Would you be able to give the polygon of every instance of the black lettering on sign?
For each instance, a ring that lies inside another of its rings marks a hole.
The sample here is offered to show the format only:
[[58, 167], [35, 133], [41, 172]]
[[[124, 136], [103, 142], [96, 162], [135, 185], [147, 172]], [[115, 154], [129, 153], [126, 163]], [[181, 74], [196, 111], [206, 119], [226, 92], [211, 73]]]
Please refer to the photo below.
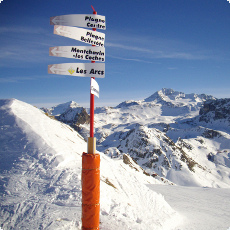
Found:
[[79, 69], [79, 67], [77, 67], [76, 72], [76, 73], [85, 74], [87, 73], [87, 70]]
[[91, 69], [90, 73], [88, 74], [93, 74], [104, 75], [104, 71], [102, 70], [97, 70]]
[[93, 32], [88, 32], [87, 31], [86, 36], [89, 36], [95, 39], [95, 40], [99, 40], [104, 41], [104, 37], [96, 36], [98, 35], [93, 34]]
[[76, 47], [72, 47], [71, 52], [77, 52], [77, 51]]
[[83, 59], [83, 55], [79, 55], [75, 54], [77, 55], [73, 55], [73, 57], [79, 59]]
[[97, 24], [93, 24], [89, 22], [87, 23], [87, 27], [100, 29], [104, 29], [106, 27], [103, 25]]
[[86, 38], [83, 36], [81, 36], [81, 41], [86, 42], [84, 43], [88, 43], [94, 45], [103, 47], [105, 45], [103, 43], [96, 41], [91, 40], [90, 38]]
[[85, 59], [87, 60], [96, 61], [104, 61], [104, 58], [103, 58], [96, 56], [85, 55]]
[[99, 94], [99, 92], [95, 87], [91, 86], [91, 90], [97, 92], [95, 93]]
[[90, 16], [85, 16], [85, 21], [88, 21], [86, 20], [91, 21], [98, 23], [98, 22], [105, 23], [105, 20], [101, 19], [95, 19]]

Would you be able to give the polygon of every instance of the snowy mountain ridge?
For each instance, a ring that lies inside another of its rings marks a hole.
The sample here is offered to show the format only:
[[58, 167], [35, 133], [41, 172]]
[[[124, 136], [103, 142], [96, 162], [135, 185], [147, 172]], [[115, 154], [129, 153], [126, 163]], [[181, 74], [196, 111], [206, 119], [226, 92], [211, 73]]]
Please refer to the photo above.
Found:
[[197, 94], [193, 93], [189, 94], [186, 94], [182, 92], [174, 91], [173, 89], [167, 88], [163, 88], [144, 100], [146, 102], [156, 101], [157, 102], [166, 101], [164, 102], [171, 101], [177, 101], [179, 102], [184, 100], [197, 102], [201, 102], [212, 99], [216, 99], [214, 97], [209, 95], [203, 94]]
[[[228, 116], [229, 100], [221, 101], [209, 95], [192, 93], [187, 94], [169, 89], [162, 89], [144, 100], [134, 101], [126, 101], [113, 108], [109, 107], [96, 108], [95, 113], [95, 135], [97, 139], [97, 149], [113, 157], [122, 157], [124, 153], [130, 156], [148, 173], [160, 179], [163, 178], [179, 185], [194, 186], [219, 187], [230, 187], [230, 171], [228, 162], [230, 159], [230, 133], [226, 131], [229, 126]], [[86, 138], [89, 131], [89, 124], [79, 124], [80, 133]], [[218, 118], [214, 121], [210, 113], [214, 113], [211, 109], [213, 108], [213, 104], [218, 105]], [[226, 129], [220, 129], [215, 123], [221, 124]], [[205, 107], [211, 103], [209, 110]], [[224, 111], [226, 116], [221, 115]]]

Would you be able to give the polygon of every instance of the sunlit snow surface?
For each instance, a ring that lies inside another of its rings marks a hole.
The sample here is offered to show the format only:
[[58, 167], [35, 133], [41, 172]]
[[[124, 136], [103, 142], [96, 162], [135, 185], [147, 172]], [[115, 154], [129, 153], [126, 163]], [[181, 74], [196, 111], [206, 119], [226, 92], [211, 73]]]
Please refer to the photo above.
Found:
[[165, 198], [168, 203], [179, 213], [183, 214], [184, 218], [183, 223], [178, 225], [175, 229], [179, 230], [225, 230], [229, 229], [230, 223], [230, 189], [199, 188], [197, 187], [166, 186], [158, 185], [148, 185], [152, 190], [162, 194]]
[[[81, 229], [81, 154], [86, 151], [86, 143], [82, 137], [70, 127], [48, 117], [40, 110], [32, 106], [17, 100], [0, 100], [0, 225], [2, 229], [77, 229]], [[212, 230], [219, 229], [227, 230], [230, 226], [230, 189], [223, 188], [191, 187], [192, 183], [187, 187], [165, 185], [152, 177], [148, 176], [124, 163], [121, 159], [111, 159], [101, 153], [101, 229], [112, 230], [122, 229], [143, 230]], [[214, 171], [214, 166], [227, 168], [228, 160], [228, 155], [216, 154], [215, 161], [210, 163]], [[195, 139], [191, 139], [189, 143], [197, 148], [197, 154], [193, 157], [201, 164], [207, 160], [200, 156], [201, 151]], [[228, 184], [228, 171], [223, 175], [225, 171], [219, 168], [219, 181], [223, 178], [227, 180], [223, 185]], [[211, 148], [219, 144], [210, 141]], [[204, 177], [195, 179], [204, 183]], [[186, 182], [189, 174], [185, 174]]]
[[[70, 127], [50, 118], [37, 108], [14, 99], [12, 100], [0, 100], [0, 142], [1, 146], [0, 153], [0, 192], [1, 196], [0, 209], [0, 226], [4, 229], [81, 229], [81, 154], [86, 151], [86, 144], [83, 138]], [[170, 229], [182, 221], [182, 217], [165, 202], [163, 196], [154, 192], [145, 185], [148, 184], [159, 184], [160, 182], [131, 168], [120, 160], [115, 161], [101, 154], [101, 229]]]

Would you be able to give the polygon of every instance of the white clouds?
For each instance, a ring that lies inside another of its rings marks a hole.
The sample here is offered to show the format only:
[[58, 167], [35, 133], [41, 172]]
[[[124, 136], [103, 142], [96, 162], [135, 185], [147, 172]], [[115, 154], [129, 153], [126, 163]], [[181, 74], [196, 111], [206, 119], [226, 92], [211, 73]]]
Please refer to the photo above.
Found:
[[[173, 40], [161, 38], [157, 38], [148, 36], [133, 35], [129, 34], [121, 35], [120, 33], [117, 37], [115, 33], [110, 40], [108, 39], [106, 43], [106, 47], [117, 49], [111, 52], [119, 52], [123, 58], [129, 60], [128, 56], [132, 56], [132, 59], [142, 60], [149, 59], [172, 59], [193, 60], [200, 60], [213, 59], [213, 55], [209, 52], [195, 45], [188, 44], [185, 42], [177, 40]], [[118, 56], [117, 54], [113, 56]]]
[[156, 59], [175, 59], [194, 60], [202, 60], [209, 59], [213, 58], [213, 57], [207, 54], [196, 51], [180, 51], [179, 48], [175, 47], [172, 49], [178, 49], [178, 51], [175, 51], [169, 50], [173, 48], [171, 48], [167, 49], [167, 48], [160, 50], [156, 50], [150, 46], [147, 48], [139, 46], [130, 46], [121, 44], [113, 43], [106, 43], [106, 45], [107, 47], [116, 48], [123, 50], [136, 52], [136, 56], [143, 55], [141, 56], [146, 55], [147, 58]]
[[107, 57], [109, 57], [121, 60], [128, 61], [140, 62], [149, 63], [153, 63], [153, 62], [140, 59], [129, 58], [125, 58], [117, 56], [109, 55], [108, 53]]
[[40, 28], [35, 29], [30, 27], [0, 27], [0, 35], [1, 33], [0, 42], [0, 47], [1, 51], [0, 56], [0, 66], [5, 67], [24, 66], [29, 63], [35, 63], [44, 62], [45, 59], [49, 57], [48, 50], [48, 46], [46, 42], [47, 37], [44, 29]]

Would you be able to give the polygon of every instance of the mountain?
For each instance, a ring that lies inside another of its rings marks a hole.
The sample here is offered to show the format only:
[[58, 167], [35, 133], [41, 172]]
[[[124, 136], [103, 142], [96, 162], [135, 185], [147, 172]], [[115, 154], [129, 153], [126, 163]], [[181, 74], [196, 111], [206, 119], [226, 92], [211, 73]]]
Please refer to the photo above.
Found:
[[77, 103], [73, 101], [71, 101], [64, 103], [60, 104], [48, 109], [49, 108], [41, 108], [43, 111], [49, 113], [49, 114], [54, 116], [58, 116], [63, 113], [70, 109], [73, 109], [81, 107], [77, 104]]
[[192, 93], [190, 94], [186, 94], [182, 92], [174, 91], [173, 89], [169, 89], [163, 88], [162, 90], [158, 91], [149, 97], [143, 100], [145, 101], [142, 102], [149, 102], [149, 103], [161, 105], [161, 111], [163, 116], [176, 116], [181, 114], [190, 113], [190, 112], [199, 110], [202, 105], [204, 101], [208, 100], [215, 99], [213, 96], [202, 94], [196, 94]]
[[[0, 100], [0, 216], [0, 227], [4, 229], [45, 229], [49, 230], [64, 229], [81, 229], [81, 169], [82, 153], [86, 151], [87, 145], [83, 138], [69, 126], [54, 119], [35, 107], [15, 99]], [[123, 154], [123, 158], [114, 160], [101, 153], [101, 228], [106, 230], [121, 229], [172, 229], [182, 221], [182, 217], [168, 205], [162, 196], [146, 186], [146, 184], [163, 184], [165, 183], [150, 176], [127, 155]]]
[[90, 118], [87, 112], [86, 113], [86, 109], [80, 106], [76, 102], [72, 101], [66, 103], [60, 104], [49, 109], [50, 108], [41, 108], [47, 115], [52, 116], [56, 119], [65, 123], [69, 125], [77, 131], [81, 130], [79, 128], [80, 123], [81, 124], [88, 124], [90, 120]]
[[[124, 154], [128, 154], [146, 173], [154, 177], [167, 183], [190, 186], [223, 187], [230, 187], [230, 171], [229, 166], [230, 152], [229, 105], [229, 99], [217, 99], [210, 95], [190, 93], [192, 94], [187, 94], [169, 89], [163, 88], [145, 99], [137, 101], [126, 101], [113, 108], [109, 107], [96, 108], [95, 113], [95, 135], [97, 139], [97, 149], [103, 152], [112, 158], [122, 158]], [[86, 122], [78, 125], [78, 130], [86, 139], [89, 132], [89, 126]], [[70, 123], [68, 119], [62, 119], [62, 121], [68, 124]], [[68, 108], [62, 113], [65, 114]]]
[[[229, 164], [230, 156], [229, 99], [217, 99], [209, 95], [192, 93], [188, 94], [164, 88], [145, 99], [137, 101], [126, 101], [113, 108], [109, 107], [96, 108], [95, 113], [95, 136], [97, 139], [97, 149], [102, 152], [113, 158], [122, 158], [124, 154], [128, 154], [146, 173], [153, 176], [157, 179], [166, 183], [173, 184], [191, 186], [221, 187], [225, 188], [230, 186], [230, 173]], [[86, 140], [89, 131], [89, 126], [86, 122], [78, 125], [78, 130]], [[63, 122], [70, 124], [68, 119], [62, 119]], [[62, 113], [64, 114], [70, 109], [68, 108]]]
[[[113, 158], [120, 157], [124, 154], [131, 156], [145, 171], [151, 175], [168, 180], [178, 185], [216, 187], [230, 187], [230, 171], [229, 167], [230, 153], [230, 133], [227, 129], [229, 120], [229, 100], [217, 99], [212, 96], [201, 94], [187, 94], [169, 89], [162, 89], [144, 100], [123, 102], [114, 108], [109, 107], [99, 108], [95, 110], [95, 135], [97, 139], [97, 148], [101, 151]], [[82, 136], [86, 134], [89, 128], [89, 125], [81, 125]], [[209, 105], [209, 109], [205, 108]]]
[[[205, 100], [215, 99], [213, 96], [204, 94], [196, 94], [192, 93], [190, 94], [186, 94], [182, 92], [174, 91], [173, 89], [167, 88], [163, 88], [144, 100], [145, 102], [149, 102], [153, 101], [158, 102], [178, 102], [183, 104], [183, 101], [188, 100], [186, 101], [200, 102], [207, 101]], [[186, 102], [185, 104], [187, 104]]]

